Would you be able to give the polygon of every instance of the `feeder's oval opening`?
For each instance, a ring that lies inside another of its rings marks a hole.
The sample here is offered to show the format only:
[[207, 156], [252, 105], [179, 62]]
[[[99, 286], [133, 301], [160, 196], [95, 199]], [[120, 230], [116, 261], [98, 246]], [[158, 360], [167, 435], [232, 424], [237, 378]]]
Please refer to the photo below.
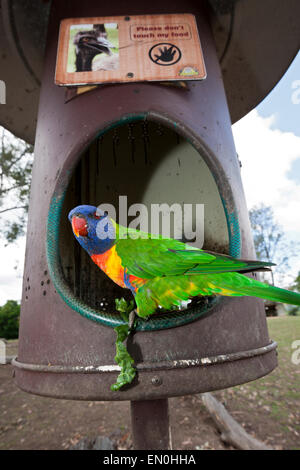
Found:
[[[99, 135], [78, 158], [64, 191], [64, 196], [55, 197], [50, 209], [48, 223], [48, 261], [52, 278], [59, 293], [70, 306], [81, 314], [91, 319], [113, 327], [124, 322], [115, 308], [115, 299], [123, 297], [129, 300], [133, 298], [131, 292], [116, 285], [97, 267], [75, 239], [68, 218], [69, 211], [75, 207], [84, 204], [97, 206], [104, 203], [111, 204], [116, 210], [116, 222], [129, 225], [140, 213], [136, 211], [136, 204], [143, 204], [148, 212], [148, 226], [146, 231], [153, 233], [151, 210], [154, 204], [159, 205], [163, 216], [160, 216], [159, 233], [164, 229], [165, 207], [172, 208], [168, 215], [170, 223], [170, 236], [187, 242], [204, 249], [237, 256], [236, 242], [239, 233], [231, 231], [232, 223], [227, 206], [232, 207], [232, 201], [227, 201], [220, 185], [221, 177], [212, 173], [210, 162], [211, 158], [199, 142], [199, 149], [190, 143], [190, 138], [180, 131], [176, 132], [172, 126], [166, 126], [161, 122], [142, 119], [122, 123], [114, 126]], [[146, 320], [138, 319], [137, 330], [153, 330], [178, 326], [194, 320], [213, 311], [216, 303], [221, 302], [223, 298], [209, 297], [199, 297], [193, 299], [179, 310], [168, 312], [159, 312]], [[173, 213], [174, 208], [182, 208], [182, 226], [178, 228], [178, 220]], [[199, 213], [204, 215], [204, 229], [200, 227], [199, 217]], [[190, 237], [194, 232], [194, 239], [188, 239], [186, 233]], [[185, 210], [188, 215], [184, 218]]]

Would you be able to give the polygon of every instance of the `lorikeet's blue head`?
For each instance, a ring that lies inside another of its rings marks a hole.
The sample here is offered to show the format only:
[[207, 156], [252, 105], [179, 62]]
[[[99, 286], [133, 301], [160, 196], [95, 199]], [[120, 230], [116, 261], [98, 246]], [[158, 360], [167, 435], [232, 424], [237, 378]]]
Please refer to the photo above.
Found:
[[69, 220], [71, 223], [73, 232], [77, 240], [80, 244], [90, 255], [97, 254], [102, 254], [114, 245], [116, 237], [115, 226], [107, 214], [93, 206], [82, 205], [71, 210], [68, 216]]

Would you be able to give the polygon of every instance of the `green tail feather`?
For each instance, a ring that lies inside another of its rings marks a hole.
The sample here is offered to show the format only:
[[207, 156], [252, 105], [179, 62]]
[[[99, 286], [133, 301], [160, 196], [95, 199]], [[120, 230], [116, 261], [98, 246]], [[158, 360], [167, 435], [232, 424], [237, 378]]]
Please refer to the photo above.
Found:
[[221, 286], [226, 289], [232, 289], [237, 294], [248, 296], [260, 297], [262, 299], [280, 302], [295, 305], [300, 305], [300, 293], [293, 292], [280, 288], [269, 285], [247, 277], [237, 273], [232, 273], [232, 276], [226, 274], [222, 275], [222, 279], [220, 283]]
[[146, 317], [154, 313], [159, 306], [169, 310], [175, 305], [180, 305], [182, 301], [187, 300], [194, 296], [208, 296], [212, 295], [235, 296], [252, 296], [274, 301], [296, 305], [300, 305], [300, 294], [265, 284], [254, 279], [238, 273], [229, 273], [198, 275], [186, 275], [165, 277], [161, 278], [157, 277], [148, 281], [145, 285], [138, 289], [135, 298], [138, 308], [138, 314], [142, 317]]

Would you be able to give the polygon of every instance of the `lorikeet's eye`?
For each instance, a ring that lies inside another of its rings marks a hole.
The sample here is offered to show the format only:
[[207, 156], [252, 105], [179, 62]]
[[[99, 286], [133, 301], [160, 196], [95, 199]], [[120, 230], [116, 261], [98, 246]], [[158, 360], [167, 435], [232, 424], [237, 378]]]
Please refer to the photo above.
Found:
[[88, 229], [87, 231], [88, 226], [86, 221], [85, 218], [78, 216], [73, 216], [72, 221], [72, 226], [74, 234], [78, 237], [79, 236], [84, 236], [84, 237], [88, 236]]
[[104, 213], [99, 215], [97, 212], [97, 210], [94, 215], [94, 218], [99, 219], [100, 219], [108, 215], [108, 212], [106, 211], [104, 211]]

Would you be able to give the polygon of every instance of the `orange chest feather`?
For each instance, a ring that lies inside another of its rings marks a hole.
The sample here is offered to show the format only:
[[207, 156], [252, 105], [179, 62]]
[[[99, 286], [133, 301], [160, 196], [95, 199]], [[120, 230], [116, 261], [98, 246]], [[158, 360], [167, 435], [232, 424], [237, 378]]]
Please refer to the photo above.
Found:
[[125, 287], [124, 280], [124, 269], [121, 264], [121, 260], [116, 252], [115, 245], [113, 247], [102, 254], [92, 255], [91, 257], [95, 264], [96, 264], [116, 283], [122, 287]]
[[114, 246], [103, 254], [93, 255], [91, 257], [95, 264], [105, 272], [115, 283], [124, 288], [129, 288], [135, 291], [139, 287], [143, 285], [147, 281], [135, 276], [126, 274], [124, 268], [121, 263], [121, 259], [117, 254], [115, 246]]

